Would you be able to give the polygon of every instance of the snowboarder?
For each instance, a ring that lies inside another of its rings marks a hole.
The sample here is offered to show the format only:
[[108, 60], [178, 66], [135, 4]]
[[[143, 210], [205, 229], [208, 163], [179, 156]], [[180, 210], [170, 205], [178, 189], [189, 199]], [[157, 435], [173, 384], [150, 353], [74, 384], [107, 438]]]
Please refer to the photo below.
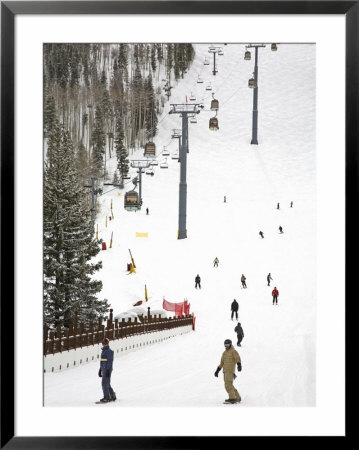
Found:
[[247, 288], [246, 281], [246, 276], [245, 278], [244, 274], [242, 274], [241, 279], [242, 286], [243, 288]]
[[237, 301], [235, 300], [237, 299], [234, 299], [231, 305], [231, 320], [233, 320], [233, 316], [235, 315], [237, 320], [238, 320], [238, 306], [239, 306]]
[[111, 375], [113, 367], [113, 356], [114, 352], [110, 349], [109, 344], [109, 338], [104, 338], [102, 342], [103, 347], [102, 348], [100, 363], [100, 368], [98, 374], [99, 377], [102, 377], [102, 385], [103, 393], [104, 397], [100, 401], [100, 403], [105, 403], [116, 400], [116, 395], [112, 388], [110, 383], [111, 381]]
[[214, 260], [214, 267], [218, 267], [218, 263], [219, 263], [218, 257], [217, 256]]
[[200, 285], [201, 279], [200, 277], [197, 273], [197, 276], [195, 278], [195, 288], [197, 288], [197, 285], [201, 290], [201, 283]]
[[273, 305], [276, 304], [278, 304], [278, 300], [279, 292], [275, 286], [272, 292], [273, 301]]
[[267, 276], [267, 281], [269, 287], [270, 285], [270, 280], [272, 280], [271, 274], [270, 272]]
[[241, 342], [244, 336], [244, 333], [240, 322], [238, 322], [238, 323], [234, 330], [237, 334], [237, 346], [241, 346]]
[[292, 209], [293, 205], [293, 201], [291, 201], [290, 206]]
[[149, 209], [147, 207], [146, 209], [146, 215], [150, 214], [149, 213]]
[[277, 203], [277, 209], [280, 209], [280, 203]]
[[284, 233], [283, 232], [282, 226], [279, 226], [279, 229], [280, 233]]
[[260, 231], [259, 234], [263, 240], [264, 236], [264, 235], [262, 231]]
[[235, 373], [235, 366], [237, 363], [237, 369], [239, 372], [242, 370], [240, 357], [237, 351], [233, 348], [231, 339], [224, 340], [225, 350], [222, 355], [220, 363], [215, 372], [215, 377], [218, 377], [219, 372], [223, 367], [223, 372], [224, 378], [225, 388], [229, 396], [229, 398], [225, 400], [225, 403], [239, 403], [241, 399], [240, 395], [233, 385], [233, 382], [236, 376]]

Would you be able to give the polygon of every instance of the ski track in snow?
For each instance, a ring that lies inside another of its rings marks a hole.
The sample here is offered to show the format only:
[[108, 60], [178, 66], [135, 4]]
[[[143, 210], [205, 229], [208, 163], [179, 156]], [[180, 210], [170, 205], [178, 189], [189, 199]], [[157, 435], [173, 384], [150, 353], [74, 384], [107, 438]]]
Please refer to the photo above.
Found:
[[[195, 94], [198, 102], [204, 101], [205, 109], [197, 116], [198, 124], [189, 124], [189, 152], [187, 160], [187, 239], [177, 240], [179, 183], [179, 163], [168, 156], [169, 169], [163, 170], [156, 166], [153, 178], [144, 174], [142, 192], [144, 203], [141, 211], [128, 212], [123, 209], [124, 192], [133, 188], [130, 182], [123, 191], [111, 190], [98, 198], [100, 209], [96, 219], [100, 236], [108, 245], [113, 230], [113, 248], [98, 254], [104, 269], [94, 277], [103, 281], [101, 297], [109, 300], [115, 315], [130, 309], [137, 300], [144, 299], [144, 287], [146, 283], [150, 300], [145, 306], [161, 309], [163, 297], [172, 302], [180, 302], [187, 298], [196, 317], [196, 331], [115, 358], [112, 385], [119, 399], [105, 407], [179, 406], [221, 406], [226, 396], [222, 371], [216, 379], [214, 373], [220, 361], [224, 339], [229, 338], [236, 344], [235, 322], [230, 319], [230, 305], [235, 297], [239, 304], [239, 317], [245, 336], [239, 349], [243, 368], [234, 383], [244, 400], [236, 407], [259, 406], [315, 406], [315, 330], [316, 326], [315, 207], [315, 47], [311, 45], [279, 45], [277, 52], [270, 52], [270, 45], [259, 51], [259, 146], [250, 146], [253, 93], [247, 86], [254, 68], [254, 51], [251, 61], [243, 61], [244, 45], [224, 45], [224, 56], [218, 57], [218, 74], [213, 77], [211, 66], [203, 66], [204, 57], [208, 55], [208, 45], [195, 44], [196, 57], [188, 73], [174, 87], [159, 124], [155, 141], [158, 154], [170, 140], [172, 128], [182, 128], [179, 115], [168, 115], [169, 103], [184, 103], [186, 95]], [[83, 366], [44, 376], [45, 406], [105, 406], [93, 403], [102, 397], [101, 382], [97, 375], [99, 363], [90, 363]], [[208, 109], [213, 95], [204, 88], [210, 80], [219, 104], [219, 131], [208, 130], [208, 121], [214, 114]], [[127, 275], [126, 267], [130, 259], [128, 248], [133, 253], [137, 274]], [[278, 306], [272, 306], [271, 291], [275, 285], [279, 290]], [[113, 202], [114, 219], [105, 228], [105, 219], [110, 213], [111, 198]], [[197, 273], [201, 276], [202, 290], [194, 289], [194, 279]], [[240, 289], [240, 275], [246, 275], [248, 289]], [[172, 152], [178, 148], [178, 139], [174, 139], [167, 148]], [[265, 282], [269, 271], [274, 279], [269, 288]], [[136, 232], [149, 232], [148, 238], [136, 238]], [[143, 158], [143, 150], [139, 150], [129, 158]], [[204, 79], [204, 84], [196, 84], [198, 73]], [[213, 259], [218, 256], [219, 268], [213, 268]], [[116, 159], [111, 159], [111, 174], [116, 166]], [[264, 233], [264, 240], [257, 234], [261, 229]], [[284, 234], [278, 232], [279, 225], [283, 226]], [[165, 158], [158, 156], [159, 163]]]

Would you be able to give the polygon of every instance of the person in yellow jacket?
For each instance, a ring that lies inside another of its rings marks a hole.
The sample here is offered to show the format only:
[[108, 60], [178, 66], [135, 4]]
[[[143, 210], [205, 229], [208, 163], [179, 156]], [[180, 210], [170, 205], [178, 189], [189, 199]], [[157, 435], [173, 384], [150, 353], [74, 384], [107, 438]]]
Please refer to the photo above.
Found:
[[229, 396], [230, 397], [224, 401], [227, 403], [239, 403], [241, 399], [240, 395], [236, 389], [233, 385], [233, 382], [236, 377], [235, 372], [235, 366], [237, 365], [238, 372], [242, 370], [240, 357], [238, 353], [234, 348], [230, 339], [224, 340], [225, 350], [222, 355], [220, 364], [217, 369], [214, 375], [217, 377], [221, 369], [223, 368], [223, 372], [224, 378], [225, 388]]

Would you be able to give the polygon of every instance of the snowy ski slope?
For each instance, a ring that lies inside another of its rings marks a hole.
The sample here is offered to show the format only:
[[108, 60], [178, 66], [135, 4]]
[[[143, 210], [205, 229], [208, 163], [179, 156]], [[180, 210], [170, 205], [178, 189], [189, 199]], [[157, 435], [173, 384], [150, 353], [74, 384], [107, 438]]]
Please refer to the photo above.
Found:
[[[197, 124], [189, 123], [189, 152], [187, 162], [187, 239], [178, 240], [179, 162], [167, 157], [169, 169], [154, 168], [155, 176], [143, 175], [143, 208], [136, 213], [125, 211], [123, 205], [124, 193], [134, 187], [130, 181], [122, 191], [107, 186], [100, 200], [100, 211], [96, 218], [100, 236], [108, 245], [113, 231], [113, 247], [99, 254], [104, 269], [95, 277], [103, 279], [102, 297], [109, 299], [115, 315], [127, 310], [139, 299], [144, 299], [145, 283], [150, 298], [146, 306], [161, 307], [163, 297], [172, 302], [180, 302], [187, 298], [196, 317], [196, 331], [115, 359], [112, 384], [119, 400], [105, 406], [94, 404], [102, 395], [97, 362], [59, 373], [45, 374], [44, 398], [46, 406], [91, 406], [99, 408], [162, 406], [215, 406], [221, 408], [245, 408], [249, 406], [315, 406], [316, 316], [316, 280], [315, 91], [315, 45], [278, 45], [278, 52], [272, 52], [269, 45], [259, 50], [259, 146], [251, 145], [253, 91], [247, 87], [254, 68], [254, 50], [251, 61], [244, 61], [245, 44], [223, 44], [224, 55], [218, 57], [218, 74], [212, 75], [212, 58], [206, 44], [195, 44], [196, 57], [188, 73], [174, 86], [169, 103], [185, 103], [192, 93], [206, 106], [197, 117]], [[238, 406], [222, 406], [223, 399], [227, 398], [221, 372], [218, 379], [213, 376], [224, 348], [223, 340], [229, 338], [236, 343], [235, 322], [230, 320], [230, 305], [235, 297], [239, 304], [239, 319], [246, 335], [239, 350], [243, 368], [235, 383], [244, 401]], [[178, 149], [178, 139], [171, 139], [171, 130], [181, 128], [180, 116], [168, 114], [170, 107], [168, 103], [160, 120], [155, 140], [158, 154], [166, 144], [171, 153]], [[219, 103], [219, 131], [208, 130], [212, 92], [205, 89], [209, 81]], [[126, 266], [130, 259], [130, 248], [137, 266], [136, 274], [127, 275]], [[279, 290], [279, 305], [272, 306], [271, 291], [275, 285]], [[194, 289], [194, 279], [197, 273], [202, 277], [202, 290]], [[248, 290], [241, 289], [240, 276], [246, 275]], [[106, 222], [112, 199], [114, 220]], [[269, 271], [273, 278], [271, 287], [267, 287], [266, 278]], [[130, 158], [142, 158], [144, 151], [140, 150]], [[149, 233], [147, 238], [136, 237], [136, 232]], [[213, 259], [218, 256], [219, 268], [213, 268]], [[206, 56], [211, 62], [209, 66], [202, 65]], [[197, 84], [198, 74], [203, 78], [204, 84]], [[264, 240], [257, 234], [261, 229], [264, 233]], [[284, 234], [278, 232], [279, 225], [283, 226]], [[159, 164], [165, 159], [159, 155]], [[113, 158], [112, 169], [117, 166]]]

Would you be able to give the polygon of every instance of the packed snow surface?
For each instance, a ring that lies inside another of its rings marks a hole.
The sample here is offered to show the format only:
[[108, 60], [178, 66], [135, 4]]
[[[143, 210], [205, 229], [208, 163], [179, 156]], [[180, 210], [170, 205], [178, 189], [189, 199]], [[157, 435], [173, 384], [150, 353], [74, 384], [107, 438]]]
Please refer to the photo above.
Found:
[[[230, 338], [236, 345], [235, 320], [231, 321], [230, 305], [235, 298], [239, 304], [239, 319], [245, 335], [239, 350], [243, 368], [234, 384], [243, 398], [239, 408], [251, 406], [315, 406], [316, 316], [316, 272], [315, 97], [315, 45], [278, 45], [278, 52], [272, 52], [269, 45], [259, 49], [258, 104], [258, 145], [251, 145], [253, 90], [248, 88], [248, 81], [254, 70], [254, 48], [251, 61], [244, 61], [245, 44], [221, 44], [225, 55], [216, 57], [218, 73], [213, 77], [213, 58], [205, 44], [197, 44], [195, 59], [190, 69], [178, 83], [172, 81], [172, 94], [159, 123], [155, 139], [158, 163], [164, 162], [161, 152], [165, 144], [172, 155], [178, 148], [178, 139], [171, 139], [172, 129], [182, 129], [179, 114], [168, 114], [171, 103], [187, 103], [192, 93], [205, 108], [197, 116], [197, 123], [189, 123], [189, 150], [187, 161], [187, 239], [177, 239], [178, 219], [180, 162], [167, 156], [168, 170], [154, 166], [154, 176], [143, 174], [142, 194], [143, 204], [141, 211], [131, 212], [124, 210], [124, 193], [134, 187], [130, 179], [122, 191], [107, 185], [98, 200], [100, 206], [96, 219], [100, 236], [108, 246], [97, 257], [103, 261], [103, 270], [95, 276], [104, 282], [101, 297], [109, 300], [115, 316], [129, 311], [138, 300], [144, 300], [145, 284], [150, 298], [144, 306], [161, 310], [163, 299], [178, 303], [187, 298], [196, 317], [196, 330], [115, 359], [111, 383], [119, 400], [107, 405], [94, 405], [102, 397], [101, 380], [97, 376], [99, 363], [91, 363], [58, 373], [47, 373], [44, 377], [44, 406], [92, 406], [96, 408], [109, 408], [159, 406], [214, 406], [229, 408], [221, 403], [228, 396], [224, 389], [222, 371], [217, 379], [213, 376], [224, 350], [223, 340]], [[215, 113], [209, 109], [213, 94], [219, 102], [219, 131], [210, 131], [208, 123]], [[129, 248], [136, 263], [136, 274], [127, 274], [127, 263], [131, 262]], [[275, 285], [279, 291], [278, 306], [272, 305], [271, 292]], [[129, 159], [143, 159], [143, 149], [138, 149]], [[195, 289], [196, 274], [201, 276], [202, 289]], [[246, 276], [248, 289], [241, 289], [241, 274]], [[117, 161], [113, 159], [107, 169], [113, 173]], [[273, 279], [269, 288], [265, 278], [270, 271]], [[219, 259], [219, 268], [212, 267], [216, 255]], [[113, 204], [113, 220], [106, 220], [111, 214], [111, 199]], [[148, 233], [148, 237], [136, 237], [136, 233]], [[198, 74], [204, 80], [203, 84], [197, 84]], [[136, 169], [131, 169], [131, 179], [136, 175]], [[109, 248], [112, 231], [114, 244]], [[206, 56], [211, 65], [203, 65]], [[264, 240], [258, 235], [260, 229], [264, 234]], [[205, 90], [210, 82], [213, 91]]]

